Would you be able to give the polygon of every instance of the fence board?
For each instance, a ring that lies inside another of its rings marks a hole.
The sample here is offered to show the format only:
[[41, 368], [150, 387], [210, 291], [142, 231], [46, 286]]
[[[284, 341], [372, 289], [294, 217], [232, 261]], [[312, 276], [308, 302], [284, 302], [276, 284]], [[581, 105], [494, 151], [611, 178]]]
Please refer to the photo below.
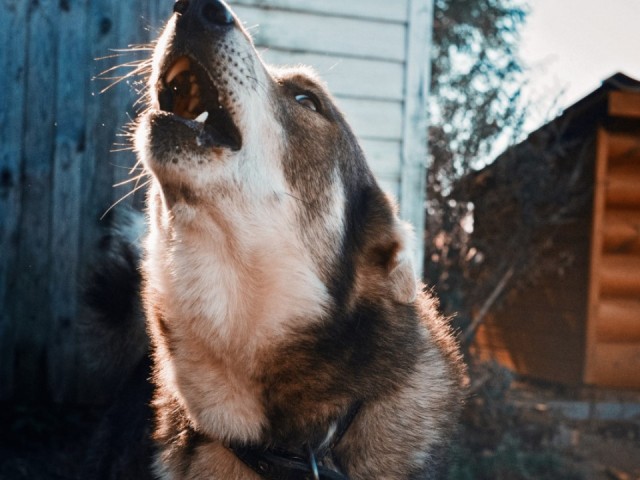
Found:
[[394, 178], [393, 180], [382, 178], [378, 178], [378, 183], [385, 193], [390, 194], [394, 198], [399, 198], [399, 183]]
[[308, 0], [237, 0], [230, 2], [232, 6], [240, 5], [255, 6], [267, 8], [274, 8], [309, 12], [322, 14], [382, 20], [388, 22], [407, 22], [407, 8], [408, 0], [396, 0], [392, 2], [385, 0], [349, 1], [339, 0], [326, 0], [309, 2]]
[[21, 374], [15, 378], [17, 390], [27, 398], [35, 399], [42, 395], [42, 387], [46, 384], [45, 347], [50, 328], [50, 287], [49, 283], [50, 265], [49, 251], [51, 204], [51, 160], [53, 153], [55, 110], [56, 75], [57, 31], [53, 19], [57, 12], [57, 2], [48, 0], [31, 4], [30, 15], [28, 23], [26, 83], [25, 125], [24, 138], [24, 159], [22, 171], [22, 206], [19, 229], [18, 264], [16, 270], [21, 273], [16, 280], [16, 294], [22, 300], [15, 303], [13, 313], [16, 331], [16, 361]]
[[402, 136], [403, 107], [401, 102], [393, 102], [370, 100], [359, 100], [348, 98], [337, 98], [337, 103], [359, 137], [365, 139], [400, 140]]
[[[400, 216], [413, 224], [416, 232], [423, 232], [425, 224], [424, 204], [426, 193], [427, 124], [426, 115], [430, 76], [430, 62], [423, 60], [429, 58], [430, 52], [433, 11], [431, 0], [409, 0], [409, 26], [407, 50], [406, 97], [403, 124], [403, 160], [400, 196]], [[423, 236], [418, 234], [414, 258], [421, 276], [424, 257]]]
[[171, 2], [159, 1], [149, 2], [149, 23], [148, 27], [150, 36], [149, 41], [155, 40], [160, 34], [164, 26], [168, 20], [172, 12], [173, 5]]
[[52, 334], [48, 343], [47, 362], [49, 366], [48, 385], [54, 400], [58, 401], [75, 396], [77, 355], [77, 341], [73, 327], [77, 312], [78, 277], [80, 260], [78, 253], [80, 245], [81, 209], [78, 200], [81, 195], [81, 176], [84, 145], [84, 120], [85, 100], [84, 93], [87, 89], [88, 77], [86, 70], [78, 69], [76, 65], [86, 65], [89, 59], [85, 35], [87, 0], [68, 1], [65, 8], [60, 12], [58, 21], [59, 31], [57, 66], [56, 124], [55, 146], [52, 177], [51, 262], [51, 272], [50, 277]]
[[[113, 185], [129, 178], [129, 169], [135, 162], [135, 155], [121, 146], [129, 141], [124, 136], [125, 125], [137, 117], [137, 109], [134, 105], [138, 99], [134, 83], [142, 79], [138, 77], [132, 77], [120, 83], [110, 95], [114, 97], [114, 107], [120, 121], [114, 127], [111, 140], [109, 162], [116, 166], [113, 170]], [[117, 15], [117, 38], [121, 45], [131, 46], [144, 44], [149, 41], [148, 30], [140, 27], [146, 23], [144, 19], [148, 16], [149, 8], [149, 2], [140, 2], [136, 8], [136, 12], [132, 15], [130, 6], [126, 3], [118, 2], [119, 8]], [[137, 60], [141, 60], [149, 55], [145, 53], [132, 52], [124, 54], [118, 62]], [[131, 190], [111, 188], [110, 204], [114, 203]], [[125, 205], [133, 205], [134, 197], [130, 195], [120, 202]], [[127, 69], [121, 69], [118, 73], [123, 74], [127, 73]]]
[[293, 47], [299, 51], [335, 54], [401, 62], [405, 60], [405, 25], [389, 24], [336, 17], [321, 23], [316, 16], [306, 13], [279, 11], [275, 14], [252, 7], [239, 6], [234, 9], [248, 27], [257, 45], [289, 49]]
[[[117, 170], [125, 169], [129, 166], [117, 154], [111, 153], [114, 149], [117, 138], [116, 134], [127, 121], [126, 113], [122, 110], [125, 99], [134, 99], [126, 84], [118, 84], [104, 93], [100, 93], [114, 81], [106, 80], [99, 75], [105, 71], [132, 59], [132, 54], [115, 52], [114, 49], [126, 48], [129, 43], [127, 38], [121, 38], [118, 26], [122, 4], [108, 0], [92, 0], [89, 4], [89, 18], [88, 35], [90, 39], [90, 57], [95, 60], [90, 62], [90, 71], [92, 80], [90, 84], [90, 95], [87, 99], [86, 114], [86, 153], [83, 166], [82, 203], [82, 217], [89, 227], [84, 230], [81, 241], [84, 258], [88, 258], [97, 243], [100, 233], [101, 218], [112, 203], [115, 195], [113, 187]], [[113, 72], [110, 76], [126, 73], [126, 69]]]
[[401, 63], [345, 57], [288, 51], [277, 49], [265, 49], [261, 54], [267, 63], [279, 65], [309, 65], [315, 68], [323, 80], [327, 82], [330, 91], [335, 95], [357, 98], [404, 101], [404, 67]]
[[0, 9], [0, 72], [0, 83], [4, 92], [0, 97], [0, 176], [0, 243], [0, 329], [0, 401], [9, 398], [12, 392], [15, 345], [14, 341], [15, 325], [12, 307], [15, 303], [15, 289], [9, 287], [15, 280], [18, 237], [17, 233], [21, 208], [20, 176], [22, 157], [22, 140], [23, 134], [26, 51], [24, 47], [26, 43], [26, 31], [28, 2], [20, 0], [2, 2]]
[[361, 144], [369, 164], [379, 179], [383, 178], [390, 180], [398, 181], [401, 174], [401, 142], [397, 140], [393, 141], [366, 139], [362, 139]]

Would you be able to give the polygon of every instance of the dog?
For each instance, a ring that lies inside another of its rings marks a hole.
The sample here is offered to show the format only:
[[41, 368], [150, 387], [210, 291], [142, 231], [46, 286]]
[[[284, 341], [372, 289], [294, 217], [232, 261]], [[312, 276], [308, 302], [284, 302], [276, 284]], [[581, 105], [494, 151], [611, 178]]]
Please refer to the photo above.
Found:
[[412, 262], [412, 229], [398, 218], [395, 204], [378, 186], [357, 140], [323, 83], [309, 67], [277, 68], [265, 65], [235, 14], [222, 0], [179, 0], [154, 49], [149, 87], [149, 108], [139, 118], [135, 133], [135, 151], [151, 179], [147, 202], [148, 227], [142, 263], [142, 301], [152, 345], [154, 478], [178, 480], [215, 479], [438, 479], [463, 401], [464, 370], [456, 344], [433, 299], [416, 279]]

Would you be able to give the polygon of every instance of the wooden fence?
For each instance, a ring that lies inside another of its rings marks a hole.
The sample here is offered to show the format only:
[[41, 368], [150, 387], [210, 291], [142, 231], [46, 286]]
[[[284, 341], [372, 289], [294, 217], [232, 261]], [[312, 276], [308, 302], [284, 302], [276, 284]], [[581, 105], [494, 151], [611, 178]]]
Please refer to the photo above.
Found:
[[133, 160], [131, 152], [117, 151], [118, 133], [135, 114], [135, 89], [127, 82], [114, 86], [109, 94], [99, 94], [110, 82], [95, 78], [102, 72], [118, 64], [142, 58], [141, 54], [118, 52], [112, 49], [148, 43], [171, 10], [172, 1], [123, 2], [108, 0], [4, 0], [0, 6], [0, 83], [2, 87], [0, 119], [0, 399], [11, 398], [69, 400], [83, 397], [78, 380], [84, 373], [78, 356], [75, 326], [78, 310], [78, 293], [83, 271], [100, 233], [100, 218], [112, 203], [128, 190], [111, 186], [125, 178]]

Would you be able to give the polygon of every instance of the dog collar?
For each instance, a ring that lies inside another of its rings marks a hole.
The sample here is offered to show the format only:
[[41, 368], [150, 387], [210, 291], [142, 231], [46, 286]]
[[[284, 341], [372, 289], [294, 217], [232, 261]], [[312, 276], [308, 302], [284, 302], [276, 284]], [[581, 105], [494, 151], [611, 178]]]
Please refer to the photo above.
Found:
[[331, 456], [333, 450], [340, 441], [353, 421], [361, 406], [361, 402], [356, 402], [349, 410], [347, 414], [339, 423], [337, 433], [332, 442], [328, 447], [316, 452], [310, 447], [306, 448], [308, 455], [306, 459], [300, 455], [276, 448], [268, 448], [252, 445], [229, 445], [230, 450], [246, 465], [266, 480], [348, 480], [347, 476], [337, 471], [318, 464], [318, 459], [322, 460]]
[[297, 455], [273, 449], [267, 450], [259, 447], [249, 446], [234, 446], [230, 448], [240, 460], [263, 478], [267, 480], [349, 480], [346, 476], [341, 473], [317, 464], [314, 453], [310, 451], [310, 456], [306, 460]]

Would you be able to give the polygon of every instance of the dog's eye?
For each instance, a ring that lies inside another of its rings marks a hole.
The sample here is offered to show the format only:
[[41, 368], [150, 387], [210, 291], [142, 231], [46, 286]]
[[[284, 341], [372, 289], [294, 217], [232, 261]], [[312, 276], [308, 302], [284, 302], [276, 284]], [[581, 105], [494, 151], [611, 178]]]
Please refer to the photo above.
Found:
[[319, 110], [318, 101], [315, 97], [309, 94], [299, 94], [295, 96], [295, 100], [304, 107], [316, 112]]

